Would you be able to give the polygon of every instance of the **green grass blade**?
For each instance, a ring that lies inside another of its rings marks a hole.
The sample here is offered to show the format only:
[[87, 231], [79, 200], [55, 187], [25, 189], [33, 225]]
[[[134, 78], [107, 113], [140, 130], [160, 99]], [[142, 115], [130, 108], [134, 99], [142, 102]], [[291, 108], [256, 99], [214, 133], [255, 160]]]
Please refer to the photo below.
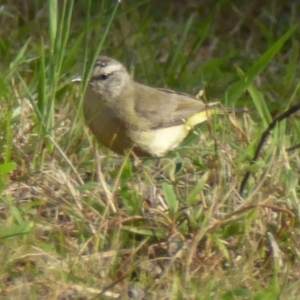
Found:
[[292, 53], [291, 54], [289, 62], [284, 79], [284, 86], [287, 90], [291, 88], [293, 83], [295, 82], [296, 76], [297, 66], [299, 59], [299, 42], [297, 41], [293, 41]]
[[236, 102], [254, 80], [265, 68], [279, 51], [285, 42], [291, 37], [295, 30], [296, 30], [297, 26], [293, 26], [263, 54], [259, 60], [246, 72], [245, 76], [230, 86], [227, 91], [224, 100], [228, 99], [228, 103], [232, 105]]
[[258, 89], [252, 84], [250, 84], [247, 89], [255, 106], [258, 113], [264, 124], [264, 127], [267, 127], [270, 122], [272, 121], [272, 117], [269, 110], [263, 95], [262, 93], [258, 91]]

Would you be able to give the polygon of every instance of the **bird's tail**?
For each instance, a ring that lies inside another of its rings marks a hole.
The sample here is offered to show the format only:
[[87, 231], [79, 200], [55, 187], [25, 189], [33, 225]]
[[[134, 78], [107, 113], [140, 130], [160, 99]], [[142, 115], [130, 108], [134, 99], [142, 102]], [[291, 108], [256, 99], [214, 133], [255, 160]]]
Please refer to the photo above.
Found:
[[223, 108], [219, 102], [213, 102], [215, 103], [211, 103], [207, 104], [203, 110], [193, 115], [186, 120], [186, 126], [187, 130], [191, 129], [198, 124], [199, 124], [206, 121], [212, 116], [218, 114], [244, 113], [249, 111], [248, 110], [243, 108]]

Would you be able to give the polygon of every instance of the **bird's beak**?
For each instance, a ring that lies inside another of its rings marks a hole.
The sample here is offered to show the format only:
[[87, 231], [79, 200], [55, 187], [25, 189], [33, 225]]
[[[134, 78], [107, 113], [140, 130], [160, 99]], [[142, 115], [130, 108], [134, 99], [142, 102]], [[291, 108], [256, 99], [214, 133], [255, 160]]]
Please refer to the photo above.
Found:
[[80, 83], [82, 80], [81, 76], [78, 76], [74, 78], [70, 81], [73, 83]]

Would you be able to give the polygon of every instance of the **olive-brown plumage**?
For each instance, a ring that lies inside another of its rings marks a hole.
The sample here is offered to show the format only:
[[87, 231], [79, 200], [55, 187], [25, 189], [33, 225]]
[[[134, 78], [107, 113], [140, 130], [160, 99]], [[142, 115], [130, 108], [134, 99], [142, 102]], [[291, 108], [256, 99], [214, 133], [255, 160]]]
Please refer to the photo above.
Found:
[[123, 65], [114, 59], [104, 56], [100, 56], [96, 62], [84, 98], [84, 114], [88, 125], [98, 141], [108, 148], [117, 153], [122, 154], [127, 150], [131, 150], [138, 156], [151, 156], [160, 157], [177, 147], [195, 125], [205, 121], [216, 109], [211, 105], [206, 105], [201, 101], [191, 96], [185, 94], [163, 89], [152, 88], [134, 81], [129, 74]]

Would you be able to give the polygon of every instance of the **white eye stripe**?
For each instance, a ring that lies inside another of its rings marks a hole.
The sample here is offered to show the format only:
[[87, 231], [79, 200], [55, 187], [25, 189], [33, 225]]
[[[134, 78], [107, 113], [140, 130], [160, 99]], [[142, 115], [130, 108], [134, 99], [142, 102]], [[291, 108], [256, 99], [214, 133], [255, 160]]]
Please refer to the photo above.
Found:
[[109, 64], [104, 66], [103, 64], [96, 64], [95, 69], [94, 67], [94, 72], [93, 72], [95, 75], [100, 73], [104, 74], [103, 73], [109, 74], [114, 72], [119, 71], [123, 69], [123, 66], [118, 64]]
[[97, 66], [101, 68], [103, 68], [107, 66], [107, 62], [103, 62], [99, 61], [101, 62], [96, 62], [95, 66]]

